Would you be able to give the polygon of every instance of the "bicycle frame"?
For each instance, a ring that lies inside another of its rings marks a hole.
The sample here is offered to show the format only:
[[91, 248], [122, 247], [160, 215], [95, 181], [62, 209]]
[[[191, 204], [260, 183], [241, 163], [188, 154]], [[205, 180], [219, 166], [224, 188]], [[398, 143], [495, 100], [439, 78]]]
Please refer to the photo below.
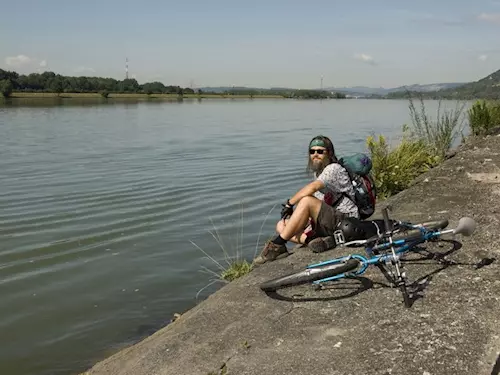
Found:
[[[368, 257], [358, 254], [354, 254], [329, 260], [314, 264], [310, 264], [305, 268], [315, 268], [331, 264], [342, 263], [352, 259], [357, 259], [362, 267], [355, 271], [348, 272], [314, 281], [313, 284], [318, 284], [328, 281], [337, 280], [342, 278], [358, 276], [366, 272], [367, 268], [371, 265], [393, 261], [398, 262], [401, 255], [411, 251], [417, 245], [441, 236], [447, 233], [453, 233], [453, 229], [442, 231], [430, 231], [423, 227], [408, 225], [410, 229], [421, 229], [421, 237], [412, 240], [406, 239], [392, 240], [392, 235], [389, 236], [389, 241], [370, 247], [364, 247]], [[379, 255], [375, 255], [373, 251], [384, 250], [390, 248], [394, 249], [393, 253]], [[344, 243], [343, 246], [356, 243], [357, 241]]]

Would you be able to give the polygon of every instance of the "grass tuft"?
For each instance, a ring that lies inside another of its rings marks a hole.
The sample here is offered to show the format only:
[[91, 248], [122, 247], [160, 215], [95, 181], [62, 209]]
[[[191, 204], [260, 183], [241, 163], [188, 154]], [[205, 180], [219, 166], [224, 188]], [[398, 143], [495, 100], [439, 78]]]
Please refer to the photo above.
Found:
[[[210, 282], [197, 292], [196, 298], [205, 289], [218, 282], [228, 283], [241, 277], [249, 273], [253, 268], [253, 264], [246, 260], [243, 253], [243, 211], [241, 209], [240, 224], [236, 231], [236, 244], [230, 251], [224, 242], [222, 237], [212, 219], [210, 220], [214, 229], [209, 231], [221, 250], [221, 254], [217, 255], [210, 254], [202, 248], [192, 241], [190, 241], [196, 248], [204, 254], [204, 258], [209, 259], [215, 267], [215, 270], [209, 268], [204, 266], [201, 267], [202, 271], [210, 275]], [[260, 229], [257, 240], [256, 253], [263, 226], [269, 215], [276, 205], [276, 203], [266, 216], [266, 217]]]
[[232, 281], [238, 278], [247, 274], [251, 271], [253, 267], [251, 263], [249, 263], [245, 260], [236, 261], [231, 263], [228, 268], [221, 272], [220, 276], [222, 280]]
[[412, 127], [413, 136], [427, 145], [435, 157], [440, 161], [444, 160], [448, 152], [456, 139], [463, 130], [463, 126], [465, 119], [465, 110], [466, 102], [457, 102], [455, 109], [446, 110], [442, 111], [441, 106], [441, 100], [439, 100], [437, 115], [435, 120], [428, 116], [422, 96], [420, 94], [420, 106], [418, 111], [411, 96], [409, 96], [409, 106], [413, 129]]

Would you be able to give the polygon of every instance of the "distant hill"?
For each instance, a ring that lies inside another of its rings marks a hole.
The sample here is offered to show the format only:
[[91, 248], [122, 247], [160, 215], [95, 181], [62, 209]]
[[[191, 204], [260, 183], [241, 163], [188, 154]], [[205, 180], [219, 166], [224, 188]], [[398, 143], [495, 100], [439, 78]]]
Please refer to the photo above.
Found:
[[236, 86], [218, 86], [216, 87], [200, 87], [199, 89], [203, 91], [204, 92], [209, 92], [218, 93], [229, 92], [233, 90], [239, 91], [244, 90], [266, 90], [264, 89], [250, 87]]
[[414, 84], [406, 86], [401, 86], [393, 88], [387, 88], [379, 87], [377, 88], [361, 86], [347, 87], [330, 87], [325, 89], [325, 90], [341, 92], [345, 94], [356, 96], [369, 96], [371, 95], [384, 96], [394, 92], [405, 92], [406, 90], [410, 91], [419, 92], [428, 92], [451, 88], [459, 87], [467, 83], [435, 83], [431, 84]]
[[[453, 87], [449, 87], [431, 91], [421, 92], [420, 93], [423, 98], [440, 99], [500, 99], [500, 70], [499, 70], [477, 81], [466, 83]], [[399, 92], [394, 92], [387, 94], [387, 98], [400, 98], [408, 96], [406, 91], [401, 91]], [[412, 90], [408, 88], [408, 91], [415, 93], [418, 91]]]
[[363, 86], [354, 86], [352, 87], [330, 87], [323, 89], [329, 91], [336, 91], [341, 92], [345, 94], [366, 96], [364, 95], [385, 95], [388, 91], [388, 89], [380, 87], [376, 88]]
[[299, 89], [288, 87], [280, 87], [262, 88], [256, 87], [234, 86], [219, 86], [213, 87], [209, 86], [207, 87], [198, 88], [205, 92], [210, 92], [219, 93], [235, 91], [242, 91], [251, 90], [263, 92], [290, 91], [295, 91]]
[[468, 83], [464, 85], [454, 88], [448, 88], [448, 89], [435, 92], [436, 95], [453, 98], [473, 98], [496, 99], [500, 99], [500, 70], [497, 71], [477, 81]]

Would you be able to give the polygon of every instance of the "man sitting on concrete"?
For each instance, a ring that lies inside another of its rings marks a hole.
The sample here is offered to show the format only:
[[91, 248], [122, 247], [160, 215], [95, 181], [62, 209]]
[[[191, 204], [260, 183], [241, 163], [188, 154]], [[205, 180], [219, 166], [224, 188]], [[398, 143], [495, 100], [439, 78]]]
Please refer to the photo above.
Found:
[[269, 261], [274, 261], [278, 256], [288, 253], [286, 246], [287, 241], [305, 244], [314, 252], [321, 252], [335, 246], [333, 234], [341, 220], [346, 217], [359, 218], [358, 208], [354, 202], [355, 195], [351, 181], [346, 169], [338, 163], [333, 144], [330, 139], [324, 136], [318, 136], [313, 138], [309, 144], [308, 170], [313, 172], [315, 179], [301, 189], [287, 201], [283, 208], [281, 218], [276, 227], [278, 234], [273, 240], [267, 242], [259, 256], [253, 260], [255, 264], [262, 264]]

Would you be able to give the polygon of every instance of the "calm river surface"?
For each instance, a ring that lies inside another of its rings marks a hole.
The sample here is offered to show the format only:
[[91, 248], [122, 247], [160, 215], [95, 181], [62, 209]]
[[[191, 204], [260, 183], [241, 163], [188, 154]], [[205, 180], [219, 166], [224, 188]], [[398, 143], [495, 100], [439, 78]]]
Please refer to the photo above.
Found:
[[[308, 141], [316, 134], [331, 136], [340, 155], [364, 150], [366, 137], [373, 132], [397, 138], [403, 123], [411, 122], [406, 100], [336, 100], [322, 101], [264, 100], [214, 100], [174, 102], [118, 102], [107, 104], [89, 101], [68, 100], [52, 103], [45, 101], [16, 101], [0, 105], [0, 374], [18, 375], [78, 373], [117, 350], [153, 332], [170, 321], [173, 314], [190, 308], [222, 285], [215, 284], [198, 293], [213, 277], [202, 268], [217, 269], [194, 244], [221, 260], [223, 256], [221, 247], [210, 232], [219, 234], [223, 244], [232, 255], [238, 252], [250, 261], [273, 231], [282, 202], [308, 181], [304, 174]], [[429, 113], [435, 117], [438, 102], [425, 102]]]

